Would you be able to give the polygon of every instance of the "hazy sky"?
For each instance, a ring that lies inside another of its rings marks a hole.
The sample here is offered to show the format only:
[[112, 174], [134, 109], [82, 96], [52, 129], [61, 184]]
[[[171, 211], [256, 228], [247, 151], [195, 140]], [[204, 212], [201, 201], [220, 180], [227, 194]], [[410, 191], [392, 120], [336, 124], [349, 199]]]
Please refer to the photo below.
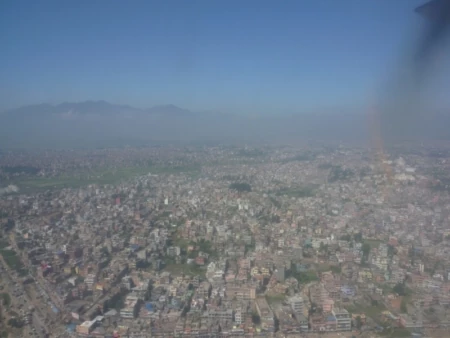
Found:
[[35, 103], [59, 103], [65, 101], [103, 100], [143, 107], [171, 103], [194, 110], [209, 110], [256, 113], [293, 112], [330, 107], [355, 107], [365, 104], [393, 65], [401, 50], [422, 21], [412, 10], [424, 0], [297, 0], [291, 1], [211, 0], [113, 1], [88, 0], [66, 1], [1, 0], [0, 8], [0, 110]]

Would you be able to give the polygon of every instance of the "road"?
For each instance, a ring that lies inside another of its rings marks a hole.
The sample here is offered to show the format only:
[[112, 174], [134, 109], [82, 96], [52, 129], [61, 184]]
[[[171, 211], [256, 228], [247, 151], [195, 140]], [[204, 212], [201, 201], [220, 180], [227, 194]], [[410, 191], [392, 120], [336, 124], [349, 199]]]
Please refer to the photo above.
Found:
[[[31, 324], [32, 335], [29, 337], [44, 337], [48, 333], [55, 337], [62, 334], [65, 330], [58, 322], [58, 315], [53, 312], [50, 305], [50, 299], [54, 305], [56, 303], [56, 308], [60, 307], [59, 301], [53, 293], [48, 291], [47, 282], [30, 274], [29, 276], [34, 280], [34, 283], [24, 286], [21, 280], [18, 276], [14, 276], [15, 272], [8, 269], [8, 275], [11, 285], [16, 285], [21, 291], [26, 298], [28, 305], [33, 305], [34, 309]], [[30, 263], [27, 256], [18, 248], [14, 234], [10, 234], [10, 243], [13, 248], [20, 256], [26, 268], [30, 271], [32, 271]], [[6, 265], [2, 257], [1, 261], [6, 268]]]
[[[28, 312], [28, 307], [31, 302], [29, 300], [21, 282], [19, 281], [13, 276], [11, 271], [4, 261], [2, 256], [0, 254], [0, 261], [2, 281], [2, 285], [4, 288], [3, 292], [9, 293], [11, 300], [11, 308], [18, 313], [23, 311], [24, 314]], [[25, 337], [44, 337], [44, 333], [47, 329], [45, 324], [39, 315], [35, 310], [29, 323], [31, 325], [26, 325], [23, 329], [22, 335]]]
[[47, 296], [52, 300], [53, 305], [58, 309], [59, 313], [64, 306], [60, 298], [55, 295], [51, 288], [48, 284], [47, 280], [41, 276], [32, 274], [31, 264], [25, 252], [23, 252], [19, 249], [15, 239], [15, 236], [12, 232], [10, 235], [10, 242], [15, 251], [20, 254], [20, 256], [26, 268], [30, 271], [30, 275], [35, 281], [39, 283], [40, 287], [47, 293]]

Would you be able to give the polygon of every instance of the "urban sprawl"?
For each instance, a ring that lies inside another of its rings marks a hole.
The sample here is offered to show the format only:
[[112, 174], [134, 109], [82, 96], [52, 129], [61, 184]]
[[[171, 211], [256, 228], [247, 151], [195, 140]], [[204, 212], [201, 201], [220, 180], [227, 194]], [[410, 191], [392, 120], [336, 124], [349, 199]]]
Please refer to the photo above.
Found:
[[446, 145], [406, 145], [382, 150], [342, 146], [313, 144], [300, 147], [165, 146], [142, 148], [26, 152], [5, 150], [0, 155], [0, 337], [314, 337], [320, 333], [328, 337], [372, 337], [449, 336], [450, 324], [450, 150]]

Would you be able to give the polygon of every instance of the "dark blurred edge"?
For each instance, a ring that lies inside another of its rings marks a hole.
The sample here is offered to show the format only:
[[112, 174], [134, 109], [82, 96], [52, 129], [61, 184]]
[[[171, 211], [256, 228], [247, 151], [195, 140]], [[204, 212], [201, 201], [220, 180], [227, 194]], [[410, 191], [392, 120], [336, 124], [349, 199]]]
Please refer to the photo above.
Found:
[[431, 20], [437, 20], [441, 19], [445, 16], [448, 16], [450, 8], [450, 0], [432, 0], [420, 6], [415, 9], [415, 12], [421, 15], [425, 18]]

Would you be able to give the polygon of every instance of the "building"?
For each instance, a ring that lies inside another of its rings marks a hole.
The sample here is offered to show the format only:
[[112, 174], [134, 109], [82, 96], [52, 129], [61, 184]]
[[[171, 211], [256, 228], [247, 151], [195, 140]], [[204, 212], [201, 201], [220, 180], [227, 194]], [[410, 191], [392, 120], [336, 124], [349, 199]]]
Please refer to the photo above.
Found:
[[181, 251], [180, 248], [181, 247], [175, 246], [171, 246], [167, 248], [167, 255], [172, 257], [179, 256]]
[[209, 298], [209, 297], [211, 290], [211, 285], [209, 282], [205, 281], [201, 282], [196, 291], [196, 293], [197, 297], [204, 298]]
[[320, 332], [335, 331], [337, 327], [337, 324], [336, 319], [333, 315], [329, 314], [315, 314], [311, 316], [310, 317], [310, 322], [311, 330], [316, 332]]
[[94, 324], [96, 323], [95, 319], [94, 321], [86, 321], [82, 323], [76, 327], [76, 331], [78, 334], [87, 336], [92, 332], [94, 328]]
[[285, 280], [285, 268], [283, 267], [278, 267], [274, 272], [276, 279], [278, 282], [283, 283]]
[[247, 287], [241, 286], [243, 287], [235, 286], [227, 286], [226, 290], [226, 294], [227, 298], [235, 298], [238, 300], [251, 300], [255, 299], [256, 295], [256, 291], [254, 287]]
[[258, 297], [255, 302], [257, 312], [260, 317], [261, 321], [261, 327], [265, 330], [270, 331], [268, 332], [273, 332], [275, 328], [274, 316], [273, 313], [270, 308], [265, 297]]
[[278, 308], [275, 312], [277, 318], [279, 323], [279, 330], [285, 334], [290, 333], [296, 333], [301, 331], [299, 323], [293, 315], [291, 311], [292, 311], [290, 307], [286, 307], [284, 308]]
[[132, 290], [131, 289], [133, 286], [133, 282], [131, 276], [126, 276], [122, 278], [122, 286], [128, 290]]
[[351, 331], [351, 317], [349, 313], [346, 309], [340, 308], [334, 308], [332, 311], [333, 316], [336, 318], [336, 322], [337, 330], [340, 331]]
[[297, 314], [303, 314], [304, 308], [304, 302], [302, 297], [300, 296], [296, 296], [289, 298], [289, 302], [294, 313]]
[[297, 321], [299, 325], [301, 333], [302, 332], [308, 332], [309, 330], [309, 326], [308, 319], [304, 314], [300, 313], [301, 314], [295, 314]]
[[120, 315], [122, 318], [131, 319], [135, 318], [137, 316], [139, 305], [139, 301], [137, 297], [134, 293], [132, 293], [126, 297], [125, 302], [125, 306], [120, 311]]
[[421, 319], [412, 317], [407, 314], [401, 314], [399, 317], [399, 325], [407, 329], [419, 329], [423, 328], [423, 323]]
[[311, 302], [315, 303], [317, 306], [322, 307], [323, 305], [324, 300], [328, 299], [328, 293], [323, 284], [322, 283], [318, 283], [313, 285], [309, 288]]
[[245, 315], [242, 310], [243, 309], [240, 308], [236, 309], [234, 319], [236, 324], [239, 325], [243, 324], [245, 321]]
[[86, 285], [88, 290], [91, 291], [94, 289], [94, 284], [96, 280], [95, 275], [93, 274], [88, 274], [85, 278], [84, 282], [85, 282]]
[[209, 319], [229, 320], [230, 322], [233, 318], [233, 313], [232, 309], [209, 309], [207, 313]]

